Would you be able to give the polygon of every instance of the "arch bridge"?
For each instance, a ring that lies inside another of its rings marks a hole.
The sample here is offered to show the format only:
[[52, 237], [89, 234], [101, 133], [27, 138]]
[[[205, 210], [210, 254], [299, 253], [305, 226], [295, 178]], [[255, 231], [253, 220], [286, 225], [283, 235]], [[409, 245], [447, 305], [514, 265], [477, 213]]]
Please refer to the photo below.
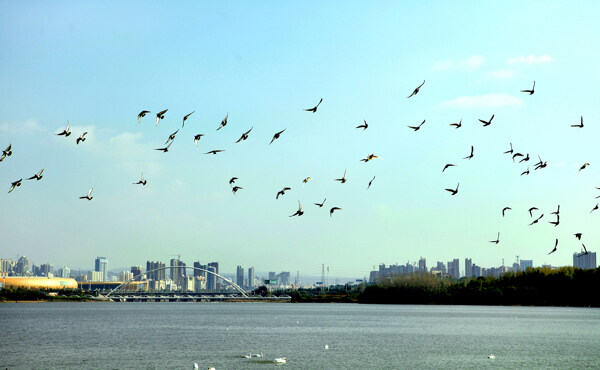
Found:
[[[249, 298], [245, 290], [235, 283], [229, 279], [215, 272], [200, 268], [196, 267], [186, 266], [180, 266], [174, 267], [168, 266], [170, 267], [162, 267], [146, 271], [145, 274], [153, 272], [165, 270], [170, 269], [182, 268], [183, 269], [190, 269], [198, 271], [202, 271], [213, 275], [220, 278], [226, 282], [242, 294], [242, 297]], [[122, 283], [110, 291], [104, 298], [110, 298], [111, 294], [112, 294], [123, 286], [127, 284], [144, 275], [144, 274], [139, 274]]]

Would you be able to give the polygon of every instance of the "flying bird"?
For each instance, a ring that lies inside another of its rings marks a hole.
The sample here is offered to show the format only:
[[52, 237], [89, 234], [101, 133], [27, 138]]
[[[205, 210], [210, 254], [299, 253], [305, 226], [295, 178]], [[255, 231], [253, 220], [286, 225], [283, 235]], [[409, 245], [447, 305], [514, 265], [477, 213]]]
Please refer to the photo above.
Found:
[[184, 127], [185, 122], [189, 117], [190, 116], [194, 113], [196, 112], [194, 111], [188, 114], [183, 117], [182, 128]]
[[414, 90], [407, 98], [409, 98], [417, 94], [418, 94], [419, 91], [421, 87], [425, 84], [425, 80], [424, 79], [423, 83], [416, 88]]
[[479, 119], [479, 121], [483, 123], [483, 127], [489, 126], [491, 124], [494, 117], [494, 113], [489, 120], [490, 121], [484, 121], [486, 120]]
[[544, 214], [540, 215], [539, 217], [529, 224], [529, 226], [530, 226], [534, 224], [538, 223], [538, 222], [542, 217], [543, 219]]
[[496, 240], [492, 241], [489, 242], [492, 243], [498, 244], [499, 242], [499, 233], [498, 231], [498, 235]]
[[90, 188], [87, 195], [85, 196], [79, 197], [79, 199], [87, 199], [89, 202], [93, 197], [91, 195], [91, 194], [93, 190], [93, 188]]
[[198, 147], [198, 143], [202, 136], [205, 136], [202, 134], [198, 134], [194, 136], [194, 142], [196, 146], [197, 147]]
[[510, 144], [510, 150], [505, 151], [504, 154], [513, 154], [513, 150], [512, 141]]
[[20, 179], [11, 183], [11, 187], [9, 191], [8, 192], [8, 193], [12, 192], [15, 188], [21, 186], [22, 180], [23, 179]]
[[274, 135], [270, 143], [269, 144], [269, 145], [273, 143], [272, 142], [280, 137], [280, 136], [286, 129], [283, 130], [278, 132], [274, 134]]
[[314, 113], [316, 112], [318, 107], [321, 103], [323, 101], [322, 97], [319, 102], [315, 107], [308, 109], [304, 109], [304, 111], [309, 111]]
[[581, 240], [582, 234], [583, 233], [575, 233], [574, 236], [579, 240]]
[[459, 119], [461, 120], [457, 123], [451, 123], [450, 126], [455, 126], [456, 129], [460, 128], [462, 125], [462, 119]]
[[171, 141], [166, 147], [162, 148], [157, 148], [153, 150], [157, 150], [165, 152], [165, 153], [168, 152], [169, 147], [172, 145], [173, 141]]
[[238, 178], [236, 177], [232, 177], [229, 181], [229, 185], [232, 186]]
[[451, 163], [447, 164], [446, 164], [443, 169], [442, 172], [443, 172], [448, 168], [452, 166], [456, 166], [453, 164], [449, 164]]
[[138, 115], [137, 117], [138, 119], [138, 124], [139, 124], [142, 117], [146, 117], [144, 116], [148, 113], [152, 113], [151, 112], [146, 110], [142, 110]]
[[364, 162], [365, 162], [365, 163], [375, 158], [379, 158], [379, 157], [373, 154], [368, 154], [366, 158], [359, 160]]
[[337, 207], [332, 207], [330, 210], [330, 218], [334, 212], [335, 211], [337, 210], [341, 210], [341, 208]]
[[85, 141], [87, 139], [84, 136], [89, 132], [84, 132], [76, 139], [76, 143], [77, 145], [81, 142]]
[[556, 215], [558, 215], [560, 211], [560, 204], [559, 206], [558, 204], [557, 209], [556, 211], [551, 213], [551, 214]]
[[280, 195], [282, 196], [286, 193], [284, 192], [292, 189], [289, 187], [284, 187], [283, 189], [278, 192], [277, 191], [276, 198], [277, 200]]
[[580, 168], [579, 171], [580, 171], [584, 169], [591, 164], [587, 163], [584, 163]]
[[534, 217], [532, 215], [532, 211], [534, 210], [538, 210], [538, 208], [536, 207], [532, 207], [528, 210], [530, 214], [530, 217]]
[[357, 130], [359, 128], [363, 128], [363, 131], [367, 129], [368, 128], [368, 124], [367, 124], [366, 120], [364, 120], [364, 124], [362, 124], [358, 126], [356, 126]]
[[505, 214], [505, 211], [508, 210], [512, 210], [512, 208], [510, 207], [504, 207], [502, 211], [502, 215], [504, 218]]
[[2, 155], [0, 157], [0, 162], [2, 161], [8, 156], [12, 155], [12, 146], [10, 143], [9, 145], [6, 149], [2, 151]]
[[571, 125], [571, 127], [583, 128], [584, 126], [583, 122], [583, 118], [581, 115], [580, 120], [580, 124], [578, 125]]
[[225, 151], [226, 150], [213, 150], [209, 151], [203, 154], [214, 154], [216, 155], [217, 153]]
[[228, 111], [226, 115], [226, 116], [221, 122], [218, 128], [216, 129], [219, 130], [223, 127], [226, 126], [228, 119]]
[[528, 166], [527, 170], [521, 173], [521, 177], [523, 175], [529, 175], [530, 171], [529, 170], [530, 167]]
[[448, 189], [450, 188], [445, 189], [445, 190], [450, 192], [452, 196], [456, 195], [458, 191], [459, 185], [459, 184], [458, 182], [456, 189]]
[[512, 157], [513, 162], [515, 162], [515, 158], [517, 157], [521, 157], [525, 156], [521, 153], [515, 153]]
[[144, 179], [143, 172], [141, 174], [141, 179], [137, 182], [132, 184], [142, 184], [144, 187], [147, 183], [147, 180]]
[[414, 130], [415, 132], [419, 130], [421, 127], [426, 121], [427, 120], [423, 120], [418, 126], [407, 126], [410, 128]]
[[290, 217], [296, 216], [300, 216], [303, 215], [304, 211], [303, 213], [302, 208], [300, 201], [298, 201], [299, 205], [298, 209], [294, 214], [289, 216]]
[[302, 183], [304, 184], [308, 182], [309, 180], [313, 180], [312, 179], [311, 177], [306, 177], [308, 178], [303, 179]]
[[31, 177], [26, 180], [34, 180], [32, 179], [39, 180], [43, 178], [42, 174], [44, 170], [44, 169], [41, 170]]
[[532, 89], [530, 90], [521, 90], [521, 92], [525, 92], [530, 94], [528, 95], [533, 95], [535, 91], [535, 80], [534, 80]]
[[66, 129], [61, 132], [55, 135], [62, 136], [68, 137], [71, 133], [69, 130], [70, 130], [70, 125], [68, 121], [66, 128]]
[[323, 207], [324, 204], [326, 200], [326, 198], [325, 198], [322, 203], [312, 203], [315, 205], [319, 206], [320, 208]]
[[248, 139], [250, 131], [251, 132], [253, 128], [252, 126], [251, 129], [243, 133], [241, 136], [235, 143], [239, 143], [240, 141]]
[[474, 152], [474, 148], [475, 147], [471, 146], [471, 150], [470, 155], [467, 155], [469, 156], [462, 158], [464, 159], [468, 159], [469, 161], [472, 157], [473, 159]]
[[166, 109], [162, 111], [158, 113], [157, 112], [156, 119], [156, 125], [154, 126], [158, 126], [158, 125], [161, 119], [164, 119], [164, 114], [169, 110], [167, 109]]
[[375, 178], [375, 175], [369, 182], [367, 187], [367, 191], [369, 189], [371, 185]]
[[343, 176], [343, 177], [339, 179], [334, 179], [334, 181], [340, 181], [342, 184], [346, 182], [347, 181], [346, 176], [346, 169]]
[[179, 130], [179, 129], [177, 130], [171, 134], [169, 136], [166, 142], [165, 141], [165, 145], [170, 141], [174, 141], [175, 137]]
[[588, 253], [587, 249], [583, 243], [582, 244], [584, 251], [583, 255], [584, 254], [587, 255]]
[[236, 193], [238, 190], [243, 189], [242, 187], [238, 186], [234, 186], [232, 189], [233, 194], [236, 195]]
[[558, 240], [559, 239], [556, 239], [555, 244], [555, 245], [552, 251], [547, 254], [549, 255], [553, 253], [557, 250]]
[[599, 204], [598, 204], [591, 210], [590, 214], [591, 213], [596, 210], [598, 210], [599, 206]]
[[547, 166], [547, 161], [545, 162], [544, 163], [539, 155], [538, 154], [539, 161], [533, 166], [535, 166], [534, 169], [535, 170], [539, 169], [544, 168]]
[[558, 226], [559, 222], [560, 224], [560, 216], [557, 214], [556, 216], [557, 218], [555, 222], [550, 221], [549, 223], [554, 225], [555, 227]]
[[528, 153], [527, 153], [525, 157], [518, 162], [521, 163], [525, 161], [529, 161], [530, 159], [530, 157]]

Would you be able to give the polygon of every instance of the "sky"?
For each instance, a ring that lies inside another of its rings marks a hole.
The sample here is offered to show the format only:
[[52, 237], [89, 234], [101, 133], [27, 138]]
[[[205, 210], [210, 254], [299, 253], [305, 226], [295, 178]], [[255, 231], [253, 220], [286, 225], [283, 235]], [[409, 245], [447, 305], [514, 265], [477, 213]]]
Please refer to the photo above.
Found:
[[[597, 45], [599, 2], [470, 2], [241, 2], [0, 2], [0, 150], [12, 145], [13, 154], [0, 162], [0, 258], [28, 255], [34, 262], [89, 269], [98, 255], [108, 257], [109, 267], [143, 265], [148, 260], [167, 261], [178, 254], [185, 263], [218, 261], [222, 272], [234, 272], [237, 265], [262, 271], [300, 271], [300, 275], [320, 275], [322, 263], [330, 268], [330, 276], [363, 278], [376, 265], [413, 262], [426, 257], [428, 266], [458, 258], [486, 267], [511, 265], [517, 257], [555, 266], [571, 265], [573, 253], [580, 251], [582, 241], [593, 252], [600, 241], [600, 210], [592, 212], [600, 194], [598, 148], [599, 127], [596, 91], [600, 81]], [[519, 163], [506, 154], [511, 142], [516, 152], [531, 155], [528, 162]], [[42, 180], [26, 180], [10, 194], [11, 182], [31, 176], [44, 168]], [[155, 151], [179, 128], [169, 152]], [[531, 227], [530, 206], [545, 216]], [[242, 188], [234, 195], [228, 182], [233, 176]], [[552, 226], [553, 213], [560, 203], [560, 225]], [[156, 126], [156, 112], [166, 109], [165, 118]], [[69, 122], [72, 136], [57, 136]], [[93, 187], [92, 201], [78, 199]], [[491, 125], [485, 127], [478, 121], [495, 115]], [[539, 156], [549, 165], [534, 171]], [[137, 114], [143, 110], [152, 111], [137, 124]], [[292, 218], [300, 201], [305, 214]], [[269, 145], [275, 131], [285, 130], [281, 137]], [[75, 139], [86, 130], [86, 141], [76, 145]], [[456, 196], [444, 190], [460, 183]], [[425, 83], [417, 95], [407, 98], [425, 79]], [[316, 113], [304, 111], [322, 100]], [[276, 193], [284, 187], [292, 188], [276, 200]], [[531, 88], [535, 80], [535, 95], [519, 92]], [[235, 143], [251, 127], [248, 140]], [[143, 172], [147, 185], [135, 185]], [[215, 130], [228, 113], [227, 126]], [[216, 155], [203, 154], [214, 149], [226, 150]], [[571, 128], [581, 117], [585, 127]], [[419, 132], [409, 129], [425, 120]], [[361, 162], [370, 153], [380, 158]], [[329, 210], [334, 206], [342, 208], [330, 217]], [[462, 119], [461, 129], [448, 125]], [[474, 158], [463, 160], [474, 146]], [[205, 134], [195, 147], [195, 134]], [[558, 251], [548, 256], [558, 238]], [[366, 120], [369, 129], [355, 129]], [[346, 170], [348, 182], [338, 183]], [[192, 113], [182, 129], [182, 117]], [[490, 243], [500, 232], [500, 243]], [[442, 172], [446, 163], [457, 165]], [[313, 205], [327, 199], [323, 208]], [[530, 175], [519, 175], [530, 166]], [[583, 233], [581, 242], [572, 234]]]

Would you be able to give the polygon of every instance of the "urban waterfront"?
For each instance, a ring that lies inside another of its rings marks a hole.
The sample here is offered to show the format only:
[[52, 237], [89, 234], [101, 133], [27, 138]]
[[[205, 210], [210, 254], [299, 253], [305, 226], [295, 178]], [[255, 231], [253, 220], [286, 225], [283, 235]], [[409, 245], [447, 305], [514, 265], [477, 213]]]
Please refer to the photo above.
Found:
[[[0, 304], [0, 327], [3, 343], [0, 347], [0, 367], [12, 369], [126, 369], [189, 369], [197, 362], [200, 369], [213, 366], [217, 369], [271, 368], [277, 366], [301, 369], [339, 369], [358, 368], [381, 369], [425, 368], [600, 368], [600, 308], [457, 306], [254, 303], [57, 303], [15, 304]], [[286, 357], [287, 363], [280, 366], [273, 361], [280, 357]], [[265, 355], [259, 358], [244, 358], [251, 353]], [[496, 359], [487, 358], [492, 353]]]

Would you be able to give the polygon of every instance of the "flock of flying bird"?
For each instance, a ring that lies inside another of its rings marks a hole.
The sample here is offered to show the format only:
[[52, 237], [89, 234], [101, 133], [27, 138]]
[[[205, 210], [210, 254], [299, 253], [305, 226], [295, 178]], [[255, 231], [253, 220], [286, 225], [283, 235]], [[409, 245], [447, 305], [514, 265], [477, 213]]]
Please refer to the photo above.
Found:
[[[153, 149], [167, 153], [180, 130], [184, 128], [186, 120], [196, 111], [194, 111], [183, 116], [181, 128], [169, 135], [163, 147]], [[518, 163], [528, 162], [530, 158], [529, 153], [523, 154], [514, 150], [511, 142], [510, 149], [504, 152], [512, 157], [513, 163], [519, 157]], [[536, 224], [544, 217], [543, 213], [533, 220], [533, 211], [539, 211], [537, 207], [531, 207], [528, 211], [532, 221], [529, 226]], [[234, 184], [238, 177], [233, 177], [228, 181], [234, 195], [243, 188]], [[10, 143], [0, 156], [0, 162], [12, 155], [12, 146]], [[156, 114], [156, 127], [164, 119], [168, 109], [164, 109]], [[560, 222], [560, 204], [556, 211], [551, 213], [556, 217], [555, 221], [548, 222], [556, 227]], [[533, 165], [535, 170], [546, 168], [547, 164], [538, 154], [539, 161]], [[453, 188], [443, 189], [453, 196], [458, 195], [460, 182]], [[252, 126], [248, 131], [244, 132], [235, 143], [247, 140], [253, 128]], [[11, 183], [9, 194], [16, 188], [21, 186], [23, 180], [22, 178]], [[44, 168], [26, 180], [42, 180]], [[66, 129], [54, 135], [67, 137], [71, 135], [69, 122]], [[270, 146], [276, 140], [287, 130], [284, 129], [275, 133], [269, 143]], [[309, 112], [316, 113], [318, 108], [323, 101], [322, 97], [314, 107], [302, 110]], [[300, 216], [304, 214], [301, 204], [298, 200], [298, 210], [288, 217]], [[493, 113], [489, 120], [479, 119], [484, 127], [490, 126], [495, 116]], [[141, 123], [141, 119], [151, 112], [143, 109], [137, 116], [138, 124]], [[89, 188], [87, 195], [78, 197], [89, 201], [93, 199], [92, 194], [93, 188]], [[228, 112], [216, 130], [220, 130], [228, 124]], [[276, 193], [275, 199], [279, 199], [291, 187], [285, 187]], [[407, 126], [415, 132], [419, 131], [426, 122], [424, 119], [418, 126]], [[415, 96], [425, 84], [424, 80], [407, 98]], [[87, 132], [83, 132], [76, 140], [77, 145], [85, 141]], [[379, 157], [374, 154], [370, 154], [360, 161], [368, 162]], [[584, 128], [583, 116], [580, 116], [580, 123], [571, 125], [572, 128]], [[142, 173], [140, 180], [132, 184], [145, 186], [147, 182]], [[535, 80], [531, 89], [520, 90], [532, 96], [535, 92]], [[194, 141], [196, 148], [204, 134], [195, 134]], [[471, 160], [474, 156], [474, 147], [471, 145], [470, 154], [462, 159]], [[459, 122], [452, 123], [449, 125], [457, 129], [462, 128], [462, 118]], [[203, 153], [216, 155], [226, 149], [216, 149]], [[342, 184], [346, 183], [346, 170], [341, 178], [334, 179]], [[365, 119], [363, 124], [356, 126], [356, 128], [366, 130], [369, 126]], [[329, 211], [331, 217], [335, 211], [341, 210], [341, 207], [334, 206]], [[449, 163], [443, 167], [442, 172], [457, 165]], [[500, 244], [500, 233], [498, 232], [496, 240], [489, 241], [495, 244]], [[549, 254], [554, 253], [557, 249], [559, 239], [556, 239], [554, 247]], [[324, 205], [326, 198], [320, 203], [312, 203], [322, 209]], [[529, 165], [526, 170], [522, 172], [521, 176], [530, 174]], [[501, 217], [505, 216], [505, 212], [512, 209], [504, 206]], [[600, 209], [600, 204], [596, 204], [590, 213]], [[584, 163], [578, 171], [584, 170], [590, 163]], [[375, 175], [368, 183], [367, 188], [368, 190], [375, 179]], [[575, 233], [575, 237], [580, 241], [583, 233]], [[584, 252], [581, 254], [588, 254], [586, 247], [582, 244]], [[307, 177], [301, 182], [306, 183], [312, 178]]]

